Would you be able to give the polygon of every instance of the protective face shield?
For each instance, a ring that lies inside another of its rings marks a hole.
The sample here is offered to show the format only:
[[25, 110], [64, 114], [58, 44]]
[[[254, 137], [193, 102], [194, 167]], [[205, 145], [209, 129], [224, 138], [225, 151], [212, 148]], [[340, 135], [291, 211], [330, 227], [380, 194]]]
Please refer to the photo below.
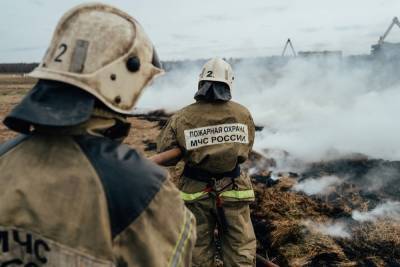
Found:
[[203, 66], [203, 67], [199, 77], [199, 83], [200, 85], [202, 81], [212, 81], [221, 82], [227, 84], [230, 90], [232, 90], [233, 82], [234, 79], [233, 72], [232, 68], [229, 63], [219, 58], [214, 58], [210, 60]]
[[100, 4], [83, 4], [66, 13], [61, 19], [57, 26], [50, 45], [40, 65], [29, 76], [45, 80], [52, 80], [66, 83], [82, 89], [92, 95], [113, 111], [123, 114], [131, 114], [135, 104], [144, 87], [150, 83], [155, 76], [163, 73], [155, 49], [139, 23], [127, 14], [111, 6]]

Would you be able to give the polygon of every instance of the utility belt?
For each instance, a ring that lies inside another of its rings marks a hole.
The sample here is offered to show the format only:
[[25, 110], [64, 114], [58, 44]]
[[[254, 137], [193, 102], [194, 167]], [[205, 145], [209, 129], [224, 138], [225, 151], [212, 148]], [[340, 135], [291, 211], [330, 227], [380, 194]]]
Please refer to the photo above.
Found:
[[237, 164], [233, 170], [228, 172], [220, 173], [214, 173], [185, 165], [183, 172], [183, 176], [198, 181], [209, 183], [213, 181], [217, 181], [227, 177], [233, 179], [234, 179], [240, 176], [241, 169], [239, 164]]
[[[185, 166], [183, 173], [184, 176], [191, 179], [207, 183], [201, 194], [208, 194], [214, 197], [215, 201], [216, 210], [216, 214], [214, 214], [216, 218], [219, 231], [222, 234], [228, 232], [228, 223], [223, 206], [223, 200], [221, 196], [226, 189], [230, 187], [234, 190], [238, 190], [238, 186], [236, 184], [235, 179], [240, 176], [240, 166], [236, 165], [232, 171], [221, 173], [213, 173], [196, 168]], [[224, 178], [230, 178], [231, 181], [227, 184], [220, 186], [218, 181]]]
[[[198, 181], [205, 182], [206, 184], [205, 188], [200, 192], [190, 193], [181, 192], [181, 197], [186, 201], [194, 201], [204, 196], [208, 195], [215, 199], [216, 213], [215, 215], [220, 233], [228, 232], [228, 223], [223, 206], [223, 198], [226, 197], [241, 200], [254, 199], [254, 191], [250, 189], [240, 191], [235, 181], [240, 175], [241, 170], [239, 165], [236, 165], [232, 171], [221, 173], [213, 173], [196, 168], [185, 166], [183, 173], [183, 176]], [[220, 180], [224, 178], [230, 178], [230, 181]]]

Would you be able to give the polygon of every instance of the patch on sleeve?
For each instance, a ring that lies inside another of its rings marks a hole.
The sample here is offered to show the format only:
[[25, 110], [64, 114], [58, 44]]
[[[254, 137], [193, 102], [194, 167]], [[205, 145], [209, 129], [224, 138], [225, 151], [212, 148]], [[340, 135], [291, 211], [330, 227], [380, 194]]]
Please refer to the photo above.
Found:
[[94, 267], [116, 267], [111, 261], [100, 260], [55, 242], [47, 239], [37, 234], [14, 228], [6, 228], [0, 226], [0, 266], [3, 267], [37, 267], [41, 266], [62, 267], [74, 267], [87, 266]]
[[204, 127], [185, 130], [184, 133], [186, 145], [186, 150], [193, 150], [205, 146], [221, 144], [230, 143], [238, 143], [249, 144], [248, 129], [247, 125], [239, 123], [234, 123], [232, 124], [223, 124]]

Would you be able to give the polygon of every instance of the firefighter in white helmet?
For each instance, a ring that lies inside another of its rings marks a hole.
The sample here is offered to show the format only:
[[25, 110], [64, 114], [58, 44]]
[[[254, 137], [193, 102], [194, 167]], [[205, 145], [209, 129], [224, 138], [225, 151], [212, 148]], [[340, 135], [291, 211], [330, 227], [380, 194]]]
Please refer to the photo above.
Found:
[[168, 178], [164, 170], [140, 156], [136, 151], [120, 143], [128, 133], [130, 126], [127, 120], [142, 90], [154, 77], [163, 72], [154, 47], [138, 22], [127, 14], [113, 7], [100, 4], [84, 4], [66, 13], [59, 22], [50, 45], [42, 62], [30, 75], [39, 79], [35, 86], [4, 120], [5, 125], [22, 135], [0, 146], [0, 266], [91, 266], [95, 267], [130, 266], [190, 266], [195, 237], [194, 217], [180, 198], [179, 192]]
[[160, 135], [158, 142], [158, 149], [161, 155], [177, 148], [181, 150], [185, 165], [181, 179], [180, 187], [182, 196], [188, 208], [194, 213], [197, 223], [197, 241], [195, 247], [193, 259], [194, 266], [208, 267], [213, 266], [216, 249], [214, 230], [218, 228], [218, 234], [221, 244], [224, 266], [230, 267], [234, 266], [241, 267], [255, 265], [256, 241], [250, 217], [249, 203], [254, 200], [254, 192], [248, 175], [241, 171], [240, 164], [247, 160], [253, 145], [255, 132], [255, 128], [252, 117], [248, 110], [240, 104], [231, 101], [231, 94], [234, 78], [231, 66], [222, 59], [214, 58], [206, 63], [201, 72], [197, 91], [195, 95], [196, 102], [182, 109], [172, 116]]

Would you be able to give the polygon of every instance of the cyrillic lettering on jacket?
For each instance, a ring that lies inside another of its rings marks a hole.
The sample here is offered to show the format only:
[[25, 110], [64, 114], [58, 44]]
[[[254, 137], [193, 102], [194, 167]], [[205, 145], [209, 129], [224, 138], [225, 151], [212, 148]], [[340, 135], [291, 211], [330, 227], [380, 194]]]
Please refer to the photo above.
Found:
[[238, 143], [249, 144], [248, 129], [247, 125], [240, 123], [233, 123], [231, 124], [222, 124], [204, 127], [185, 130], [184, 133], [186, 145], [186, 150], [193, 150], [205, 146], [222, 144], [229, 143]]

